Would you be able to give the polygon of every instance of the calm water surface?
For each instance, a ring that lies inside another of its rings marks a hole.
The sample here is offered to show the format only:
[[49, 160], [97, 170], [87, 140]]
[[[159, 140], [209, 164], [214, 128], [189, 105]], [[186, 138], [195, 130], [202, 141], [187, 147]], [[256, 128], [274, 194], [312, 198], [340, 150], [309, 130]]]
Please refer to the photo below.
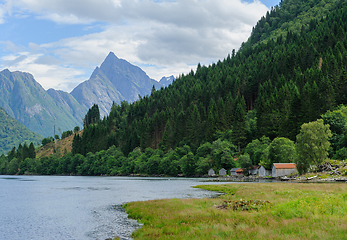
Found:
[[121, 206], [126, 202], [168, 198], [193, 198], [210, 197], [217, 194], [208, 191], [192, 188], [192, 186], [203, 184], [217, 184], [215, 183], [201, 183], [201, 179], [169, 178], [140, 178], [118, 177], [91, 177], [69, 176], [0, 176], [0, 240], [31, 239], [101, 239], [114, 238], [118, 236], [122, 239], [130, 239], [130, 233], [140, 226], [137, 222], [128, 218]]

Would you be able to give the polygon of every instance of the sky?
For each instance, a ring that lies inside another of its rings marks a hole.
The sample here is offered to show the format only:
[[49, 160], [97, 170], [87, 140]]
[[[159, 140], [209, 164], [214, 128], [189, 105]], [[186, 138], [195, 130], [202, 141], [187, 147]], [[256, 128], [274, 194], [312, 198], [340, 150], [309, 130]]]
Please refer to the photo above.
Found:
[[7, 68], [11, 71], [30, 72], [46, 91], [50, 88], [71, 92], [79, 83], [88, 80], [94, 69], [101, 64], [110, 51], [114, 52], [117, 57], [124, 59], [144, 70], [148, 76], [158, 81], [164, 76], [178, 76], [196, 69], [197, 64], [207, 65], [224, 59], [233, 49], [238, 50], [242, 42], [246, 42], [255, 24], [271, 7], [279, 4], [280, 0], [0, 0], [0, 71]]

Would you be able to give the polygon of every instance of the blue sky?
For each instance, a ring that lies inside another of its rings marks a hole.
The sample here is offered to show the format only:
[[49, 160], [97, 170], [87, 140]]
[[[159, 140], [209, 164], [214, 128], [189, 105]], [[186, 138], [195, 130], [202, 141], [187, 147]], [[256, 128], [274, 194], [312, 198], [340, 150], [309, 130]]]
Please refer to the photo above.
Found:
[[238, 49], [243, 41], [247, 40], [254, 25], [271, 7], [279, 4], [279, 0], [242, 1], [237, 0], [83, 0], [0, 0], [0, 70], [7, 68], [11, 71], [21, 71], [30, 72], [41, 85], [46, 89], [52, 88], [69, 92], [81, 82], [87, 80], [96, 66], [99, 66], [110, 51], [114, 52], [118, 56], [140, 67], [152, 78], [158, 80], [163, 76], [177, 75], [195, 70], [198, 63], [207, 65], [224, 58], [234, 49]]

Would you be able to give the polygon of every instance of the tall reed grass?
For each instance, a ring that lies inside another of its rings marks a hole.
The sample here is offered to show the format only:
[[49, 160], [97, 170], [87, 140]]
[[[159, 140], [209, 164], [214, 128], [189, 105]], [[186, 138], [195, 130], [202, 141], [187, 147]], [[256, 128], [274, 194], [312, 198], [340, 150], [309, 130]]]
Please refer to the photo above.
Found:
[[[217, 198], [191, 199], [170, 199], [127, 203], [125, 207], [130, 217], [136, 219], [145, 225], [133, 234], [134, 239], [347, 239], [347, 184], [312, 184], [268, 183], [264, 184], [256, 183], [248, 184], [203, 185], [198, 187], [204, 189], [226, 193]], [[235, 201], [240, 199], [268, 201], [272, 204], [256, 210], [245, 211], [217, 208], [225, 201]]]

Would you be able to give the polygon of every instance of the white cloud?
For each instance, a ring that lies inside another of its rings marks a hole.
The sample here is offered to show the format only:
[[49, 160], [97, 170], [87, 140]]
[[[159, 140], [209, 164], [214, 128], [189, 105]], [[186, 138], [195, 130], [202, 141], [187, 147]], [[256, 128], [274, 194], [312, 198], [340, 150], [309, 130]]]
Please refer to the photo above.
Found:
[[[23, 71], [30, 71], [35, 77], [46, 89], [50, 87], [67, 91], [71, 91], [78, 81], [83, 81], [91, 74], [96, 65], [100, 65], [109, 52], [113, 51], [118, 57], [140, 66], [151, 77], [158, 80], [164, 75], [172, 75], [177, 76], [182, 73], [186, 73], [195, 68], [197, 63], [208, 64], [224, 58], [234, 49], [238, 49], [242, 41], [246, 41], [250, 34], [253, 26], [268, 9], [258, 1], [251, 3], [245, 3], [238, 0], [184, 0], [168, 1], [132, 0], [12, 0], [13, 7], [11, 11], [32, 12], [37, 18], [46, 19], [61, 24], [84, 24], [81, 28], [92, 28], [94, 23], [103, 23], [103, 31], [96, 33], [58, 40], [40, 45], [31, 42], [26, 50], [30, 52], [25, 59], [19, 58], [20, 62], [12, 65]], [[21, 48], [7, 42], [7, 49]]]

